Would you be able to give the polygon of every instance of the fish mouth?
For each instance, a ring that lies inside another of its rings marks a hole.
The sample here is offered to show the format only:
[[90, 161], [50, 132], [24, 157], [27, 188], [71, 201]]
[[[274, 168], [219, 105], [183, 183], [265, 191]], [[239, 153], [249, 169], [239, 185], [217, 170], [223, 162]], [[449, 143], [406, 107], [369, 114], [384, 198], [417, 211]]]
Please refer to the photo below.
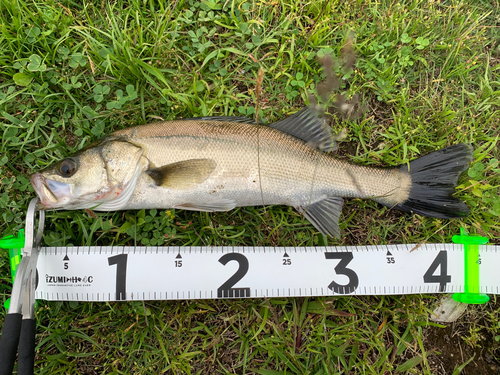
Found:
[[[38, 207], [40, 209], [46, 209], [55, 208], [60, 206], [60, 200], [56, 194], [62, 195], [61, 193], [69, 192], [69, 188], [68, 184], [62, 183], [55, 181], [46, 179], [44, 176], [39, 173], [35, 173], [30, 177], [30, 181], [40, 200]], [[65, 193], [61, 198], [64, 198]]]

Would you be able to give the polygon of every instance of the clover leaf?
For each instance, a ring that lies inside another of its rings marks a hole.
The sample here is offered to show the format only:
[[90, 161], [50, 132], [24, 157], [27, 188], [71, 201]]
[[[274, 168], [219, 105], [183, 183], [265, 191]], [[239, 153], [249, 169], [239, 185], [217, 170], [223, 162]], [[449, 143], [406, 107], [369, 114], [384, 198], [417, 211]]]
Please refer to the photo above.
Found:
[[39, 55], [35, 54], [34, 54], [29, 57], [30, 62], [27, 66], [27, 69], [32, 72], [41, 71], [41, 72], [46, 70], [46, 64], [42, 63], [42, 59]]

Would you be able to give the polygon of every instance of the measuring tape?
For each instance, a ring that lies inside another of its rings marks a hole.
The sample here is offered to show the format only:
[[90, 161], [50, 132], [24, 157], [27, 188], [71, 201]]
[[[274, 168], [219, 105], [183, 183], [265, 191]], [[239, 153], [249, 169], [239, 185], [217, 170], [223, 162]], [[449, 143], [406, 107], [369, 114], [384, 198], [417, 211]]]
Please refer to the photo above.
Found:
[[[294, 297], [348, 295], [387, 295], [433, 293], [464, 293], [464, 246], [459, 244], [425, 244], [421, 246], [406, 244], [402, 245], [388, 245], [341, 247], [100, 247], [41, 247], [37, 265], [38, 281], [35, 298], [45, 300], [76, 301], [161, 300], [272, 297]], [[497, 273], [500, 262], [500, 246], [480, 245], [479, 249], [480, 279], [478, 290], [467, 290], [474, 293], [500, 294], [500, 278]]]

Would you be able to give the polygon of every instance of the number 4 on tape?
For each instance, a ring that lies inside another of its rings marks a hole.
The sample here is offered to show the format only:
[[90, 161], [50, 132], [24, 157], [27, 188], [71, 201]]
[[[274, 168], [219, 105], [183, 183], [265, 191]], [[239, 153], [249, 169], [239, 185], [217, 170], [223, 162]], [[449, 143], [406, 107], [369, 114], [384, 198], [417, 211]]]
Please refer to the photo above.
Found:
[[[451, 282], [451, 276], [447, 274], [447, 252], [441, 250], [423, 277], [425, 283], [439, 283], [439, 292], [446, 292], [446, 284]], [[434, 275], [438, 267], [440, 267], [439, 275]]]

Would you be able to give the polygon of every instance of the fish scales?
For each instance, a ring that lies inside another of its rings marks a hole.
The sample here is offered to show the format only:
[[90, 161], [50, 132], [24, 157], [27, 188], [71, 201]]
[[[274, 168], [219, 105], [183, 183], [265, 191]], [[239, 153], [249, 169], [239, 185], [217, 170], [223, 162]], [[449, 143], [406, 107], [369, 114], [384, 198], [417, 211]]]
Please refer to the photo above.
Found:
[[298, 139], [271, 127], [239, 123], [184, 120], [153, 124], [119, 131], [114, 133], [117, 138], [124, 138], [146, 150], [144, 156], [155, 165], [164, 165], [191, 159], [213, 159], [217, 166], [209, 179], [187, 191], [178, 191], [155, 186], [146, 175], [139, 181], [135, 191], [125, 208], [129, 209], [148, 208], [169, 208], [188, 202], [203, 202], [223, 196], [238, 202], [238, 206], [281, 204], [294, 206], [311, 204], [331, 196], [367, 198], [385, 197], [388, 202], [395, 204], [407, 199], [410, 182], [409, 175], [404, 176], [394, 170], [362, 167], [335, 159], [330, 155], [314, 149]]

